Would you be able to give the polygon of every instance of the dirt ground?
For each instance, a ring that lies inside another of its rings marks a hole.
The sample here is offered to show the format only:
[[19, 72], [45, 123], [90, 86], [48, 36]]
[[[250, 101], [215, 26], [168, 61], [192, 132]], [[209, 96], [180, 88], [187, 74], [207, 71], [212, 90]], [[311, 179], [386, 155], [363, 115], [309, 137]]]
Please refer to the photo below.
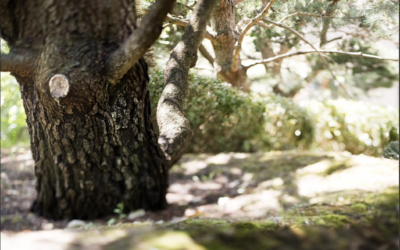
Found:
[[[182, 230], [182, 225], [196, 224], [200, 220], [211, 225], [215, 222], [226, 222], [233, 223], [246, 221], [268, 223], [285, 226], [294, 225], [341, 226], [347, 220], [357, 223], [368, 222], [376, 209], [373, 205], [384, 190], [398, 190], [399, 178], [399, 166], [397, 161], [360, 155], [356, 156], [345, 153], [292, 152], [283, 152], [257, 153], [252, 154], [236, 153], [223, 153], [215, 155], [185, 155], [173, 169], [170, 174], [170, 185], [167, 198], [170, 205], [166, 210], [155, 212], [134, 211], [129, 216], [121, 213], [100, 220], [80, 222], [78, 229], [90, 229], [102, 227], [120, 227], [126, 225], [172, 225], [173, 229]], [[55, 235], [59, 230], [66, 228], [69, 221], [54, 221], [39, 217], [28, 211], [36, 195], [33, 162], [29, 150], [19, 149], [17, 152], [2, 151], [1, 160], [1, 224], [2, 238], [9, 239], [5, 242], [17, 242], [21, 235], [17, 232], [44, 231], [53, 231]], [[393, 218], [398, 217], [398, 204], [393, 206]], [[398, 245], [398, 241], [394, 240], [385, 249]], [[193, 247], [184, 249], [198, 249]]]

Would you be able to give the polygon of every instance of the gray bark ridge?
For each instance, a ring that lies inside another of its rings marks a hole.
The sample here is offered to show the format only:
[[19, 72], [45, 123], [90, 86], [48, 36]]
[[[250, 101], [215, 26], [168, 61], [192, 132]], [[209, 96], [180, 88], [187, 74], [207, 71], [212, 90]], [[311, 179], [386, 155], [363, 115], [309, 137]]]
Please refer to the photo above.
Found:
[[190, 139], [192, 134], [189, 122], [184, 115], [183, 110], [184, 101], [188, 91], [188, 77], [189, 69], [195, 66], [197, 59], [197, 51], [205, 34], [207, 22], [210, 18], [217, 1], [213, 0], [200, 0], [192, 14], [188, 25], [187, 25], [180, 41], [173, 50], [165, 69], [164, 76], [165, 86], [158, 104], [157, 113], [157, 120], [160, 131], [160, 135], [158, 142], [166, 157], [168, 167], [171, 167], [179, 158]]

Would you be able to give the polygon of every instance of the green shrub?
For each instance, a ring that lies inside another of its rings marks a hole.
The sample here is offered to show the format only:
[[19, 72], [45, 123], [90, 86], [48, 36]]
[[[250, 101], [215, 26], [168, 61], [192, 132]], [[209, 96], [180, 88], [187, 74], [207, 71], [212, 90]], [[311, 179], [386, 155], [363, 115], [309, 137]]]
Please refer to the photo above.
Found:
[[[254, 151], [255, 139], [259, 136], [263, 134], [264, 114], [264, 105], [259, 101], [253, 100], [251, 96], [241, 92], [224, 84], [217, 80], [201, 77], [191, 74], [190, 77], [189, 92], [184, 109], [185, 115], [190, 122], [193, 133], [192, 141], [188, 147], [187, 152], [210, 152], [233, 151]], [[152, 104], [152, 117], [155, 122], [157, 104], [163, 88], [163, 71], [152, 71], [150, 79], [151, 84], [149, 85]]]
[[262, 148], [265, 150], [280, 150], [301, 149], [310, 149], [313, 145], [315, 138], [315, 130], [314, 123], [307, 110], [293, 102], [292, 100], [275, 94], [274, 96], [264, 97], [263, 100], [265, 108], [265, 128]]
[[[192, 125], [193, 135], [192, 142], [186, 152], [192, 152], [196, 153], [207, 152], [242, 151], [242, 152], [297, 149], [314, 149], [328, 151], [338, 151], [345, 150], [355, 154], [364, 154], [376, 156], [382, 155], [383, 149], [389, 142], [398, 140], [398, 111], [393, 108], [386, 108], [361, 102], [341, 100], [332, 100], [324, 102], [314, 101], [309, 101], [300, 106], [295, 103], [290, 99], [279, 96], [262, 97], [252, 94], [245, 94], [217, 80], [190, 74], [189, 85], [189, 92], [184, 110], [186, 116]], [[157, 103], [163, 88], [163, 71], [152, 71], [150, 89], [154, 122]]]
[[390, 141], [397, 141], [399, 137], [398, 127], [400, 126], [398, 121], [399, 117], [398, 110], [391, 108], [387, 108], [362, 102], [343, 100], [332, 100], [324, 102], [312, 101], [307, 102], [305, 106], [315, 119], [316, 135], [316, 144], [318, 148], [326, 151], [329, 150], [345, 150], [355, 154], [360, 154], [362, 153], [367, 155], [378, 156], [382, 155], [383, 150]]
[[[191, 74], [189, 81], [189, 91], [184, 109], [185, 115], [191, 123], [193, 134], [192, 142], [188, 147], [186, 152], [222, 152], [237, 151], [246, 152], [266, 150], [281, 150], [297, 148], [308, 148], [313, 141], [314, 129], [306, 111], [288, 99], [274, 96], [265, 99], [258, 96], [244, 93], [217, 80]], [[155, 121], [157, 103], [160, 97], [163, 87], [163, 71], [151, 71], [150, 87], [152, 106], [152, 119]]]
[[27, 130], [25, 119], [26, 119], [18, 83], [16, 82], [15, 78], [8, 73], [1, 72], [1, 148], [10, 148], [15, 145], [24, 146], [29, 145], [29, 136]]
[[[242, 152], [300, 149], [315, 149], [327, 151], [334, 151], [345, 150], [355, 154], [364, 154], [376, 156], [382, 155], [383, 150], [390, 141], [398, 141], [399, 137], [398, 109], [386, 108], [360, 102], [340, 100], [332, 100], [324, 102], [310, 101], [301, 106], [296, 104], [290, 99], [278, 96], [263, 97], [253, 94], [247, 94], [237, 90], [217, 80], [191, 74], [189, 80], [189, 91], [184, 110], [193, 130], [193, 139], [185, 152], [199, 153], [206, 152], [211, 153], [235, 151]], [[18, 84], [13, 77], [6, 73], [2, 73], [1, 118], [1, 146], [6, 148], [18, 145], [25, 145], [29, 143], [23, 107]], [[149, 89], [150, 89], [153, 124], [157, 132], [156, 113], [157, 104], [163, 88], [163, 72], [151, 70]]]

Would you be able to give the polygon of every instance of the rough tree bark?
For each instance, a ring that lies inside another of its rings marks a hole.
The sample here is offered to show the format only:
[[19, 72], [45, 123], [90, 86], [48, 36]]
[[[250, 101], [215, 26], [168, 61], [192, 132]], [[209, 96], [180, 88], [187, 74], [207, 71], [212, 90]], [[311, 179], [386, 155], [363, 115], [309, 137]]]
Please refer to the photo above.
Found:
[[0, 31], [2, 39], [6, 40], [10, 48], [10, 54], [1, 58], [1, 71], [10, 71], [16, 78], [20, 85], [31, 141], [32, 154], [35, 161], [35, 174], [37, 178], [37, 198], [31, 210], [42, 216], [55, 219], [65, 219], [74, 218], [89, 219], [112, 214], [116, 204], [123, 202], [126, 211], [139, 208], [152, 209], [163, 209], [166, 205], [165, 195], [168, 184], [167, 162], [159, 145], [150, 120], [150, 110], [147, 65], [141, 57], [160, 34], [163, 21], [175, 0], [157, 0], [136, 28], [135, 1], [90, 0], [86, 1], [21, 0], [13, 1], [2, 0], [0, 4]]
[[220, 0], [218, 5], [211, 18], [211, 26], [213, 30], [214, 36], [211, 41], [215, 55], [214, 68], [217, 74], [221, 76], [223, 80], [244, 91], [248, 92], [250, 89], [247, 80], [247, 71], [239, 62], [239, 66], [237, 70], [232, 70], [232, 63], [235, 47], [238, 37], [236, 30], [235, 13], [234, 7], [235, 5], [235, 0]]
[[183, 104], [188, 91], [188, 70], [196, 65], [197, 57], [197, 51], [206, 32], [207, 21], [209, 20], [216, 4], [216, 0], [198, 0], [196, 8], [193, 12], [180, 41], [173, 50], [165, 68], [164, 76], [165, 86], [160, 98], [157, 109], [157, 120], [160, 132], [160, 136], [158, 141], [164, 153], [168, 163], [168, 166], [172, 166], [179, 158], [183, 151], [191, 136], [191, 131], [189, 122], [185, 117], [183, 113]]

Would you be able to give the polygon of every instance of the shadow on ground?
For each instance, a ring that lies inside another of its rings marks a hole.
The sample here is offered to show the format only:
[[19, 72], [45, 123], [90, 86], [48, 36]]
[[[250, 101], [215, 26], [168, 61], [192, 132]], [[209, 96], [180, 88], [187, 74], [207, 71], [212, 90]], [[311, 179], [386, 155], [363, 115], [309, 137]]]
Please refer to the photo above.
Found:
[[[59, 249], [86, 249], [91, 245], [100, 249], [317, 249], [398, 249], [398, 184], [399, 180], [398, 161], [369, 157], [361, 155], [355, 156], [345, 153], [279, 152], [246, 154], [242, 153], [230, 153], [214, 155], [185, 155], [170, 172], [170, 187], [167, 196], [170, 205], [167, 210], [156, 212], [148, 212], [140, 216], [120, 219], [120, 215], [99, 220], [86, 222], [75, 230], [55, 230], [65, 228], [68, 221], [52, 221], [41, 218], [29, 213], [29, 208], [35, 197], [33, 163], [28, 151], [13, 153], [6, 152], [2, 154], [1, 185], [1, 220], [2, 238], [6, 244], [19, 244], [22, 250], [29, 244], [43, 250], [49, 243], [65, 247]], [[14, 233], [22, 230], [43, 231], [27, 233]], [[110, 219], [115, 220], [111, 225]]]

